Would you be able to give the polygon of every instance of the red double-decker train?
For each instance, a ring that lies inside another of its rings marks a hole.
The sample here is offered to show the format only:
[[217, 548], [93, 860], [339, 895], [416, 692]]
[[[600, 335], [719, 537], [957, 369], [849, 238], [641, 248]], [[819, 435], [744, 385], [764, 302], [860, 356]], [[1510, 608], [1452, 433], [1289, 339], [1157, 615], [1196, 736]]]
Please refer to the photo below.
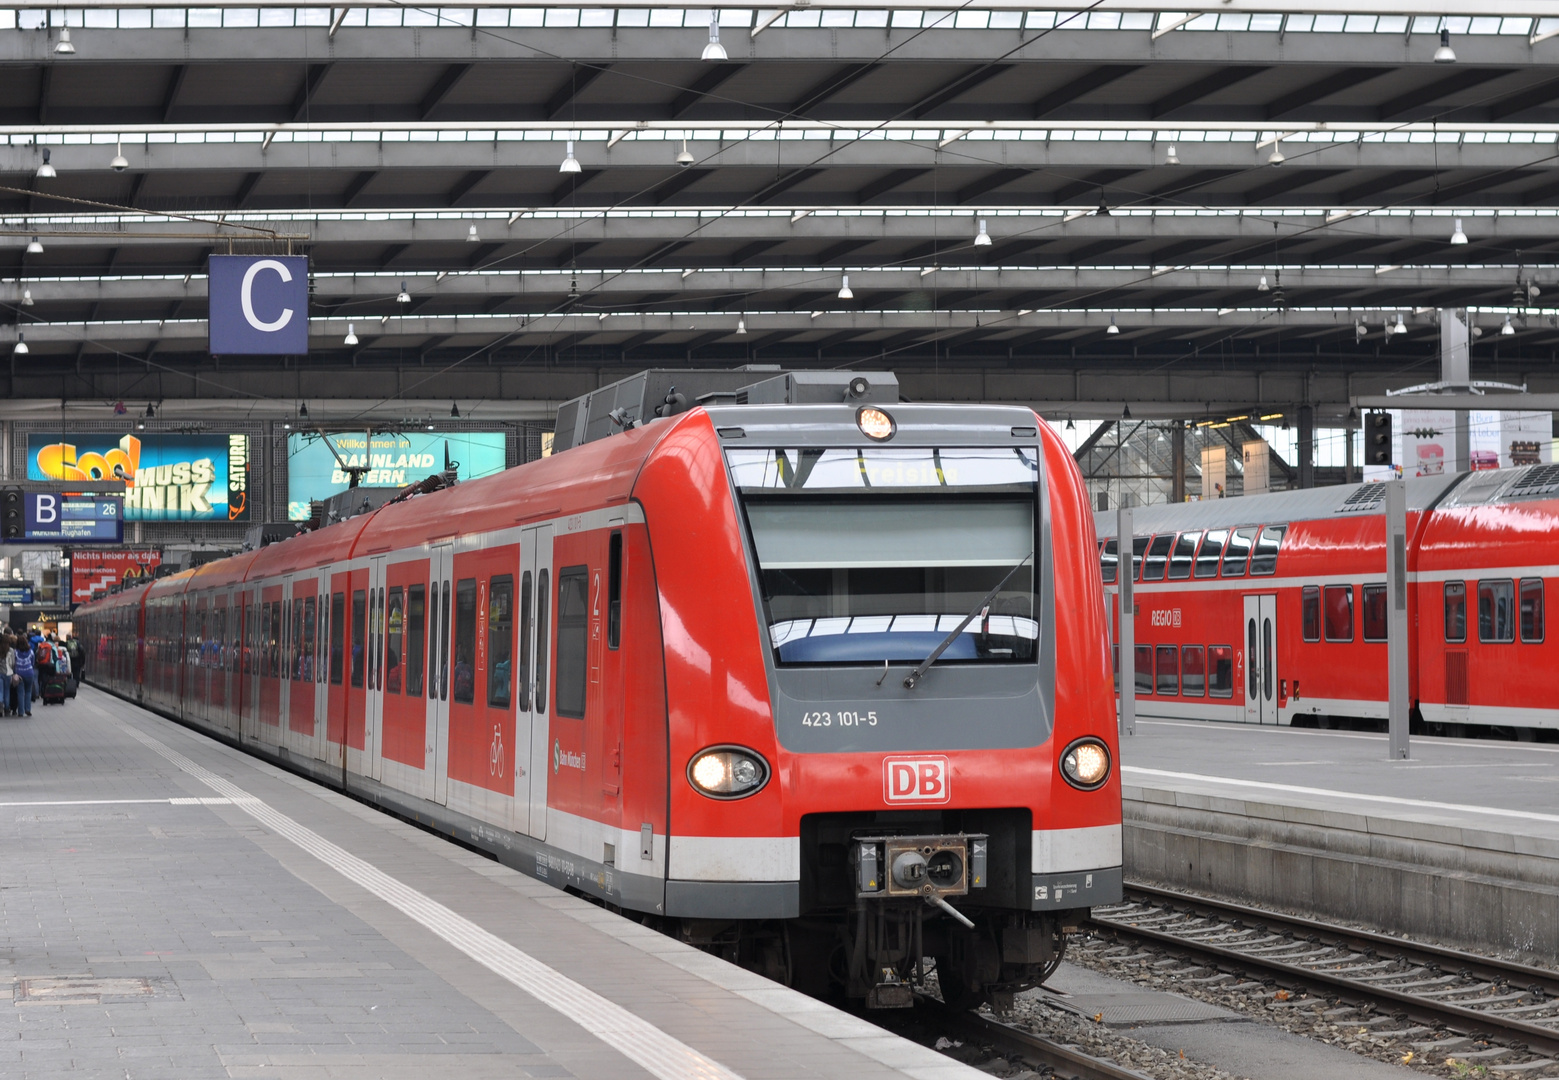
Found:
[[[1365, 484], [1139, 509], [1134, 512], [1133, 568], [1136, 596], [1134, 682], [1138, 716], [1320, 726], [1382, 726], [1387, 718], [1385, 487]], [[1559, 642], [1546, 639], [1546, 589], [1559, 575], [1559, 464], [1416, 478], [1406, 484], [1410, 690], [1414, 727], [1432, 733], [1505, 735], [1528, 739], [1559, 737]], [[1118, 568], [1115, 514], [1097, 516], [1104, 582], [1114, 584]]]
[[1059, 960], [1066, 926], [1121, 895], [1121, 808], [1107, 634], [1087, 490], [1063, 442], [1027, 408], [900, 403], [891, 374], [650, 371], [563, 406], [553, 455], [488, 478], [402, 499], [337, 524], [83, 605], [76, 622], [97, 657], [88, 676], [110, 690], [486, 850], [517, 869], [639, 915], [699, 944], [813, 992], [842, 991], [875, 1007], [906, 1005], [934, 959], [944, 997], [963, 1003], [1001, 997], [1043, 980]]

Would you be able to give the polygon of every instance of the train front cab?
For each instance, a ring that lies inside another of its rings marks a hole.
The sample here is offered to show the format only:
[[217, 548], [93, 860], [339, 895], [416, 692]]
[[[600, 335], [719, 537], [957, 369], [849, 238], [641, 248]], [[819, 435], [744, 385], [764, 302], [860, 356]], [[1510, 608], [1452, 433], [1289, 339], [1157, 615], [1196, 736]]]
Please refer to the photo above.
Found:
[[[853, 407], [793, 406], [719, 407], [680, 420], [648, 460], [633, 489], [649, 526], [664, 642], [671, 790], [665, 909], [688, 939], [800, 984], [841, 971], [847, 994], [878, 1007], [906, 1005], [921, 977], [921, 956], [935, 957], [943, 996], [961, 1002], [1001, 997], [1041, 981], [1060, 959], [1063, 932], [1092, 906], [1121, 898], [1120, 796], [1104, 622], [1086, 491], [1064, 446], [1026, 409], [889, 405], [871, 436]], [[1062, 757], [1084, 770], [1081, 780], [1062, 777]]]

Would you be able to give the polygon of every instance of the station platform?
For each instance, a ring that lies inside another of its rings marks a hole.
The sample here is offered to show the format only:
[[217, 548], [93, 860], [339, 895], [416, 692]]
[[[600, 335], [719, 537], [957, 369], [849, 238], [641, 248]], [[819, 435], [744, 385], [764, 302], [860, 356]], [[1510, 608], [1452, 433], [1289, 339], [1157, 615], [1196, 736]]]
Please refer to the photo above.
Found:
[[1473, 948], [1519, 951], [1531, 962], [1559, 964], [1559, 745], [1413, 737], [1410, 760], [1389, 760], [1385, 735], [1341, 731], [1138, 719], [1134, 736], [1122, 738], [1125, 864], [1127, 877]]
[[595, 1080], [695, 1080], [873, 1078], [967, 1079], [986, 1075], [850, 1016], [88, 687], [72, 703], [0, 721], [0, 970], [16, 1005], [0, 1021], [0, 1075], [14, 1079], [63, 1076], [157, 1078], [266, 1077], [274, 1080], [574, 1077]]

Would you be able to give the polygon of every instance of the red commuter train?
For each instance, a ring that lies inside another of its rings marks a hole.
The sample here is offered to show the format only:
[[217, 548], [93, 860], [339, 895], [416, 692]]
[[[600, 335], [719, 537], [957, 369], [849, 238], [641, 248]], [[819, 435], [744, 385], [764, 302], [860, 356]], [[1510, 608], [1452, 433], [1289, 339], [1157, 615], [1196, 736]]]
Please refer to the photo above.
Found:
[[105, 688], [476, 846], [532, 875], [637, 915], [693, 942], [814, 993], [841, 992], [879, 1008], [909, 1004], [933, 957], [944, 997], [966, 1003], [999, 998], [1042, 981], [1059, 961], [1065, 933], [1091, 906], [1121, 899], [1121, 806], [1105, 618], [1087, 490], [1064, 444], [1029, 408], [900, 403], [892, 374], [740, 372], [645, 372], [562, 407], [553, 455], [485, 479], [403, 499], [332, 526], [84, 604], [76, 623], [96, 657], [87, 674]]
[[[1387, 718], [1385, 487], [1368, 483], [1134, 510], [1135, 682], [1139, 716], [1321, 726], [1382, 726]], [[1435, 734], [1496, 733], [1528, 740], [1559, 735], [1559, 641], [1546, 640], [1545, 590], [1559, 575], [1559, 465], [1540, 465], [1411, 479], [1407, 482], [1407, 551], [1411, 713], [1415, 729]], [[1106, 590], [1117, 574], [1116, 515], [1102, 512], [1097, 517]]]

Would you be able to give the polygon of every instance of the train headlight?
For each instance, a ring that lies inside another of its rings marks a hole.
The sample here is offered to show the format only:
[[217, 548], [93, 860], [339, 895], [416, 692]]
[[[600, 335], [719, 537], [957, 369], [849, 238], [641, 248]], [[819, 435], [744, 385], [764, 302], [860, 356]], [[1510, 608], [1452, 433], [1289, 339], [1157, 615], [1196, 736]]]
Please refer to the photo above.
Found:
[[892, 417], [884, 411], [873, 407], [861, 407], [856, 416], [858, 427], [864, 435], [876, 441], [885, 441], [893, 437], [896, 432], [896, 424]]
[[694, 756], [688, 767], [688, 778], [693, 787], [706, 796], [721, 799], [735, 799], [753, 794], [765, 786], [771, 772], [763, 758], [753, 751], [741, 747], [723, 746], [709, 748]]
[[1110, 757], [1107, 747], [1099, 739], [1088, 737], [1076, 741], [1067, 747], [1061, 758], [1061, 771], [1069, 784], [1083, 790], [1094, 790], [1106, 783], [1110, 770]]

